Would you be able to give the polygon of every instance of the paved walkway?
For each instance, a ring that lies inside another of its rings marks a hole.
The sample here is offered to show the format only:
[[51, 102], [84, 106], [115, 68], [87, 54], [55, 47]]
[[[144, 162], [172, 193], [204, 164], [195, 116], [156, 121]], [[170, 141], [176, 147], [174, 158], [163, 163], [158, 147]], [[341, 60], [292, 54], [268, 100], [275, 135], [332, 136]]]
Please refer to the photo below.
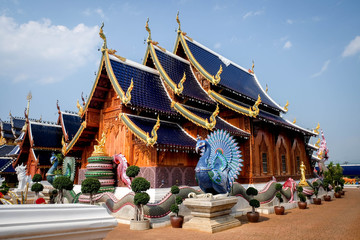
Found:
[[160, 228], [143, 231], [133, 231], [129, 229], [129, 225], [121, 224], [107, 235], [107, 240], [114, 239], [135, 239], [139, 240], [146, 239], [156, 240], [167, 239], [175, 240], [182, 239], [190, 240], [191, 239], [201, 240], [224, 239], [232, 239], [230, 240], [243, 239], [259, 240], [274, 239], [279, 240], [284, 239], [288, 240], [333, 239], [337, 239], [356, 240], [360, 239], [360, 189], [346, 189], [345, 196], [340, 199], [335, 199], [330, 202], [326, 202], [322, 201], [322, 205], [310, 205], [306, 210], [295, 209], [287, 210], [283, 216], [278, 216], [274, 214], [266, 215], [261, 215], [259, 223], [248, 223], [245, 215], [239, 218], [242, 224], [241, 226], [228, 230], [212, 234], [190, 230], [180, 229], [176, 229], [169, 227]]

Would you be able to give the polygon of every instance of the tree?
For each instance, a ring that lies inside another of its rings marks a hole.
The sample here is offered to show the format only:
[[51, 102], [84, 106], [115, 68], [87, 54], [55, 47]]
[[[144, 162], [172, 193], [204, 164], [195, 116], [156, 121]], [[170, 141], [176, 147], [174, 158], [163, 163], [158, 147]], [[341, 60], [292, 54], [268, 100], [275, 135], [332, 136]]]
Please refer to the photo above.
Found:
[[101, 185], [99, 180], [95, 178], [88, 178], [84, 180], [81, 185], [81, 192], [84, 193], [90, 194], [90, 205], [93, 205], [93, 199], [92, 199], [94, 194], [96, 194], [99, 190]]
[[275, 196], [278, 198], [279, 202], [278, 206], [280, 207], [280, 206], [283, 201], [282, 194], [280, 192], [282, 189], [282, 185], [279, 183], [278, 182], [275, 186], [276, 194]]
[[73, 188], [73, 182], [68, 177], [64, 176], [60, 176], [56, 178], [55, 179], [53, 183], [53, 187], [59, 190], [59, 194], [60, 202], [63, 203], [63, 190], [72, 190]]
[[251, 201], [250, 199], [249, 204], [252, 208], [252, 213], [255, 213], [255, 208], [261, 207], [260, 206], [260, 202], [256, 199], [253, 197], [256, 196], [258, 194], [258, 190], [252, 187], [250, 187], [246, 190], [246, 194], [251, 197]]
[[32, 181], [35, 182], [31, 187], [31, 191], [35, 192], [36, 195], [36, 199], [40, 198], [39, 197], [39, 192], [43, 191], [43, 187], [44, 188], [42, 184], [38, 182], [41, 182], [42, 180], [42, 176], [39, 174], [35, 174], [33, 177]]
[[175, 213], [178, 218], [179, 214], [178, 216], [179, 211], [179, 205], [182, 204], [183, 200], [182, 202], [182, 197], [180, 196], [176, 196], [180, 191], [179, 187], [175, 185], [171, 187], [171, 192], [175, 197], [175, 203], [171, 205], [170, 210], [171, 212]]
[[134, 199], [135, 209], [134, 220], [139, 221], [143, 221], [144, 219], [144, 213], [143, 206], [147, 204], [150, 200], [150, 196], [144, 191], [147, 191], [150, 187], [150, 182], [145, 179], [146, 178], [140, 177], [136, 177], [140, 171], [140, 168], [136, 166], [129, 166], [126, 171], [126, 175], [129, 177], [134, 178], [131, 184], [131, 188], [132, 190], [135, 194]]

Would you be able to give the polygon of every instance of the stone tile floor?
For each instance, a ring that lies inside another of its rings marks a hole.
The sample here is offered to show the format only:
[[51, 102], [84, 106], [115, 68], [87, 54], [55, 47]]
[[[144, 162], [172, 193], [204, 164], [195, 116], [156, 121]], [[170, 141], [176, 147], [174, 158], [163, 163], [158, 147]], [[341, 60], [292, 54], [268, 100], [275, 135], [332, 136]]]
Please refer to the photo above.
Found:
[[337, 239], [356, 240], [360, 239], [360, 189], [345, 189], [345, 196], [339, 199], [335, 199], [330, 202], [326, 202], [322, 201], [322, 205], [308, 205], [308, 209], [302, 210], [297, 208], [286, 211], [284, 216], [278, 216], [274, 214], [266, 215], [261, 215], [259, 223], [248, 223], [246, 216], [242, 216], [238, 218], [241, 222], [241, 226], [228, 230], [213, 234], [196, 231], [181, 229], [176, 229], [169, 227], [160, 228], [143, 231], [130, 231], [129, 225], [121, 224], [108, 234], [105, 239], [135, 239], [139, 240], [146, 239], [158, 240], [165, 239], [177, 240], [178, 239], [195, 240], [229, 239], [233, 240], [240, 239], [254, 240], [258, 239], [261, 240], [274, 239], [279, 240], [284, 239], [289, 240], [293, 239], [300, 240], [304, 239], [308, 240], [313, 239], [319, 240], [324, 239]]

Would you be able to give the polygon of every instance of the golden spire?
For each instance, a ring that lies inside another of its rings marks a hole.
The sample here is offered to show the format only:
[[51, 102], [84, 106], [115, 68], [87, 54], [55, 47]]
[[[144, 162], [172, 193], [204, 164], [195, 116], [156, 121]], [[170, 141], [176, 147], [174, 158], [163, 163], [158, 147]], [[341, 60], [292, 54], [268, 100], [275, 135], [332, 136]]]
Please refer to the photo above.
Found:
[[147, 18], [146, 25], [145, 26], [146, 30], [149, 34], [147, 41], [148, 39], [148, 41], [151, 40], [151, 31], [148, 24], [149, 20], [149, 18]]
[[267, 94], [268, 90], [268, 85], [266, 83], [266, 90], [265, 90]]
[[295, 125], [296, 121], [296, 118], [294, 118], [293, 122]]
[[32, 94], [30, 90], [27, 96], [27, 99], [28, 103], [27, 104], [27, 108], [26, 115], [29, 116], [29, 114], [30, 102], [32, 98]]
[[289, 101], [287, 101], [284, 107], [284, 110], [287, 112], [288, 111]]
[[179, 18], [179, 10], [177, 13], [176, 20], [179, 26], [178, 27], [178, 32], [182, 31], [181, 30], [181, 26]]
[[254, 60], [252, 60], [252, 69], [251, 70], [253, 74], [254, 72]]
[[319, 134], [319, 131], [318, 131], [320, 128], [320, 124], [318, 123], [316, 128], [314, 129], [314, 133]]

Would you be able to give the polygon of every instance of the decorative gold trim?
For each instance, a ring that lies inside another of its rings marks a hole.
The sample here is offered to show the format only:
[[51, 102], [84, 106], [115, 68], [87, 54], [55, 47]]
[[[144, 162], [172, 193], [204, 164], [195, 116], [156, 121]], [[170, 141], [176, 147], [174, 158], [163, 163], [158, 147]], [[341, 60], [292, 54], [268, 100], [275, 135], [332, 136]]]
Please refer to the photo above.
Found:
[[319, 134], [320, 125], [319, 122], [314, 130], [314, 133]]
[[289, 101], [287, 101], [284, 107], [285, 112], [287, 112], [288, 111]]
[[76, 105], [78, 109], [78, 115], [81, 117], [83, 115], [84, 111], [83, 107], [80, 105], [79, 100], [77, 100], [77, 105]]
[[148, 41], [148, 46], [150, 54], [153, 60], [154, 64], [156, 68], [159, 72], [161, 76], [164, 80], [167, 85], [173, 90], [175, 94], [180, 95], [184, 89], [183, 84], [184, 83], [186, 79], [186, 76], [185, 71], [183, 75], [183, 76], [178, 85], [173, 81], [164, 69], [161, 64], [158, 58], [155, 50], [153, 45], [153, 41]]
[[83, 121], [81, 125], [74, 137], [70, 142], [71, 143], [66, 144], [65, 141], [62, 141], [62, 154], [65, 156], [73, 147], [77, 141], [80, 137], [82, 133], [86, 127], [87, 125], [86, 121]]
[[219, 69], [216, 75], [214, 76], [207, 72], [195, 58], [192, 54], [184, 38], [184, 36], [183, 32], [180, 31], [182, 30], [178, 30], [178, 35], [184, 49], [185, 53], [187, 56], [192, 65], [200, 72], [200, 74], [213, 84], [216, 85], [220, 82], [221, 79], [220, 74], [222, 73], [223, 69], [222, 70], [222, 65], [220, 65]]
[[319, 145], [321, 141], [320, 142], [320, 137], [315, 144], [315, 146], [318, 148], [321, 146]]
[[102, 52], [106, 50], [107, 48], [107, 42], [105, 34], [103, 32], [104, 23], [103, 22], [101, 28], [100, 26], [99, 34], [100, 38], [102, 38], [104, 42], [102, 47], [101, 50]]
[[268, 90], [268, 85], [266, 83], [266, 89], [265, 91], [267, 94]]
[[109, 54], [114, 56], [120, 60], [124, 62], [126, 61], [126, 58], [120, 56], [114, 53], [118, 52], [117, 51], [113, 49], [108, 49], [107, 51]]
[[153, 128], [151, 132], [151, 136], [150, 138], [149, 133], [144, 131], [140, 128], [133, 122], [130, 119], [125, 113], [121, 113], [120, 112], [119, 117], [122, 121], [132, 133], [136, 136], [147, 145], [149, 145], [152, 147], [156, 142], [158, 138], [157, 131], [159, 129], [160, 125], [160, 120], [158, 115], [157, 121]]
[[261, 102], [260, 94], [259, 96], [258, 94], [258, 98], [254, 105], [252, 107], [246, 108], [235, 103], [225, 98], [221, 95], [211, 90], [209, 90], [208, 93], [211, 98], [228, 108], [234, 111], [242, 114], [247, 116], [256, 118], [259, 113], [259, 109], [258, 107]]
[[295, 125], [296, 121], [296, 118], [294, 118], [293, 122]]
[[148, 17], [146, 23], [145, 28], [148, 33], [149, 34], [147, 39], [150, 40], [151, 40], [151, 31], [148, 24], [149, 20], [149, 19]]
[[181, 26], [179, 16], [179, 10], [177, 13], [176, 20], [178, 24], [178, 31], [181, 31]]
[[[211, 130], [215, 127], [216, 123], [216, 117], [219, 113], [219, 106], [217, 105], [216, 109], [210, 117], [209, 120], [207, 119], [202, 118], [193, 113], [184, 107], [180, 104], [174, 101], [172, 101], [171, 106], [173, 108], [177, 111], [183, 116], [190, 121], [197, 125], [209, 130]], [[210, 123], [209, 121], [210, 119]]]

